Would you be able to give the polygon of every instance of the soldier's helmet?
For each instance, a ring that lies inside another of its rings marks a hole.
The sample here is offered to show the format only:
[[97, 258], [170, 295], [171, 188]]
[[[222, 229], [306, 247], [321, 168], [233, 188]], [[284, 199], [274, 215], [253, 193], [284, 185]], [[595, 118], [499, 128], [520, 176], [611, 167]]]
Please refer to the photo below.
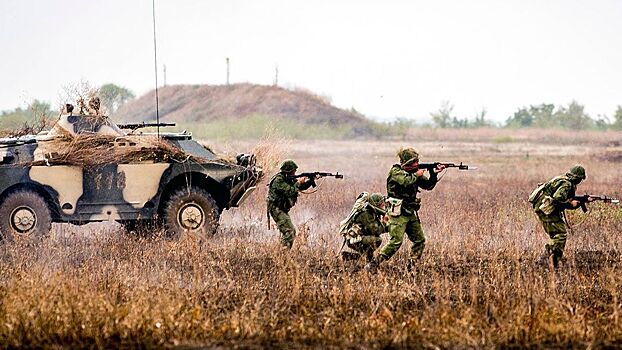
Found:
[[568, 174], [569, 175], [579, 180], [585, 180], [586, 178], [586, 174], [585, 169], [583, 166], [579, 165], [574, 165], [570, 170]]
[[369, 196], [368, 203], [372, 208], [378, 212], [383, 214], [384, 213], [383, 204], [385, 201], [385, 196], [379, 193], [373, 193]]
[[280, 171], [285, 172], [293, 172], [297, 170], [298, 168], [297, 164], [292, 160], [290, 159], [288, 159], [283, 161], [280, 167]]
[[407, 147], [409, 148], [401, 148], [398, 154], [399, 159], [402, 166], [409, 165], [415, 162], [419, 161], [419, 153], [413, 148]]

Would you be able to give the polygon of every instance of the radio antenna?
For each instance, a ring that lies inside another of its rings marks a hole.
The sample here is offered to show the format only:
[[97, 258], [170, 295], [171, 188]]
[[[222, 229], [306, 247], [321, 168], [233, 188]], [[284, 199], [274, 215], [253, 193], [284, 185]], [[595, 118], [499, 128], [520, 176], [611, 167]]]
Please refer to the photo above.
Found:
[[158, 139], [160, 138], [159, 127], [160, 122], [159, 113], [159, 106], [158, 83], [158, 78], [157, 55], [156, 37], [155, 4], [155, 0], [152, 0], [153, 18], [153, 29], [154, 51], [154, 55], [155, 77], [155, 92], [156, 112], [157, 134]]

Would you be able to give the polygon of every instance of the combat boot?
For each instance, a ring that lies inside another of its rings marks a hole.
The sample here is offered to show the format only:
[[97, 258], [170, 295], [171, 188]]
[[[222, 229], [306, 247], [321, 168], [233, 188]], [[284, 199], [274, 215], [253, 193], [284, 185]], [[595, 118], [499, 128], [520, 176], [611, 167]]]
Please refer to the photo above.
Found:
[[359, 260], [358, 259], [362, 256], [358, 253], [356, 253], [348, 251], [342, 251], [341, 253], [341, 257], [344, 262], [347, 262]]
[[540, 266], [540, 267], [547, 268], [549, 267], [549, 259], [551, 255], [550, 251], [549, 251], [548, 247], [545, 246], [545, 250], [544, 251], [539, 257], [536, 263], [536, 264]]
[[553, 265], [556, 270], [563, 266], [565, 262], [565, 260], [562, 255], [556, 254], [554, 254], [552, 255], [553, 259]]
[[377, 272], [378, 268], [380, 264], [384, 259], [381, 255], [374, 257], [364, 266], [365, 270], [372, 274], [378, 273]]

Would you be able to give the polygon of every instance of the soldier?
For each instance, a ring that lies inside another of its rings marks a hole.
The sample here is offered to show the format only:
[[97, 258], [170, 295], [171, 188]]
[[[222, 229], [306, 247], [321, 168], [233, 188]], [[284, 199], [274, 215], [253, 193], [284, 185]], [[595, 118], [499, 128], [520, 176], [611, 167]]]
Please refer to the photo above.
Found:
[[358, 198], [348, 218], [341, 222], [340, 228], [340, 232], [344, 235], [345, 243], [352, 251], [342, 251], [342, 258], [345, 260], [356, 260], [365, 255], [368, 263], [373, 260], [373, 253], [382, 244], [381, 234], [387, 231], [385, 207], [385, 197], [378, 193], [369, 194], [364, 191]]
[[[543, 253], [539, 258], [538, 262], [543, 265], [548, 265], [549, 256], [552, 257], [554, 267], [557, 268], [562, 258], [567, 238], [567, 224], [565, 218], [565, 210], [568, 209], [574, 210], [580, 207], [580, 202], [572, 199], [574, 198], [577, 185], [586, 178], [585, 168], [579, 165], [575, 165], [564, 175], [555, 177], [546, 183], [538, 187], [529, 198], [534, 210], [542, 224], [543, 228], [550, 238]], [[587, 199], [589, 202], [593, 201], [592, 197]]]
[[313, 184], [313, 180], [305, 177], [295, 178], [294, 176], [298, 167], [294, 161], [287, 159], [281, 165], [280, 172], [273, 176], [269, 184], [269, 188], [267, 196], [267, 204], [268, 220], [270, 220], [270, 215], [274, 219], [281, 234], [280, 240], [283, 245], [288, 248], [292, 247], [296, 231], [289, 215], [289, 211], [296, 203], [298, 197], [298, 193], [307, 189]]
[[419, 155], [414, 148], [402, 148], [398, 153], [400, 164], [393, 165], [387, 179], [387, 211], [389, 218], [389, 232], [390, 240], [381, 250], [375, 259], [367, 265], [368, 269], [373, 271], [378, 264], [391, 258], [398, 250], [403, 242], [404, 234], [413, 242], [410, 255], [409, 269], [413, 262], [421, 257], [424, 249], [425, 238], [418, 214], [420, 206], [420, 199], [416, 198], [419, 189], [432, 190], [438, 181], [437, 174], [446, 168], [442, 165], [437, 166], [430, 174], [429, 178], [424, 175], [425, 169], [418, 169]]

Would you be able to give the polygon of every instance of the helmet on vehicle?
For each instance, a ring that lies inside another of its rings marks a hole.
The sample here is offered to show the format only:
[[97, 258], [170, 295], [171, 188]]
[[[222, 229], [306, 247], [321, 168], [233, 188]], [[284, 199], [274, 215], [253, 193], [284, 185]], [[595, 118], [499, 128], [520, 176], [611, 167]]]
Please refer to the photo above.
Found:
[[298, 168], [297, 164], [292, 160], [290, 159], [288, 159], [283, 161], [280, 167], [280, 171], [285, 172], [293, 172], [297, 170]]
[[579, 165], [575, 165], [570, 169], [569, 173], [566, 174], [570, 176], [571, 177], [573, 177], [578, 180], [582, 180], [586, 179], [586, 174], [585, 169], [583, 166]]
[[409, 165], [415, 162], [419, 162], [419, 153], [413, 148], [408, 147], [406, 148], [401, 148], [397, 155], [399, 157], [401, 165]]

